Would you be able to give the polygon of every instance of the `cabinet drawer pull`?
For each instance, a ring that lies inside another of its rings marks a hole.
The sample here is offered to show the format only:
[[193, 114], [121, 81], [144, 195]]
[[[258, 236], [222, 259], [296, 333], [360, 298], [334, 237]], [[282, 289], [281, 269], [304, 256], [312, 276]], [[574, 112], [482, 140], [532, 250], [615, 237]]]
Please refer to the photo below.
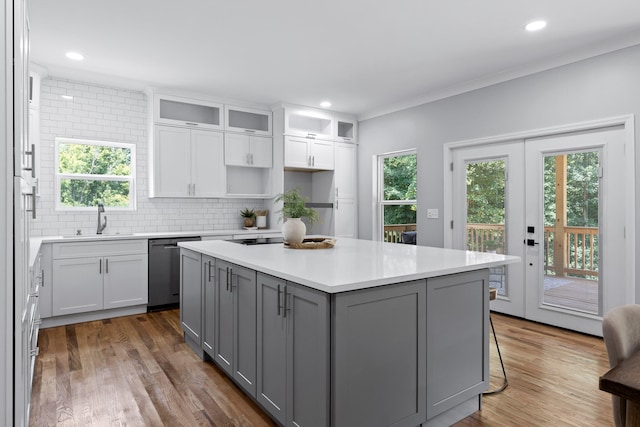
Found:
[[100, 259], [99, 262], [99, 273], [102, 274], [102, 259]]
[[229, 271], [230, 278], [229, 283], [229, 291], [232, 292], [233, 292], [233, 268], [230, 268]]
[[253, 133], [257, 132], [254, 130], [246, 129], [244, 131], [249, 133]]
[[277, 316], [280, 316], [281, 314], [281, 306], [280, 302], [281, 290], [281, 286], [279, 283], [277, 286]]
[[32, 192], [24, 195], [31, 196], [31, 209], [26, 209], [26, 212], [31, 212], [32, 214], [32, 219], [36, 219], [36, 197], [37, 199], [36, 192], [36, 186], [32, 186]]
[[198, 123], [186, 122], [184, 123], [187, 125], [194, 126], [198, 126]]
[[211, 269], [212, 271], [212, 265], [211, 261], [208, 261], [208, 279], [210, 283], [212, 280]]
[[283, 303], [284, 305], [283, 318], [286, 318], [287, 316], [287, 311], [291, 309], [287, 307], [287, 285], [285, 285], [284, 288], [284, 299]]
[[24, 170], [31, 171], [31, 174], [32, 178], [36, 178], [36, 168], [35, 170], [36, 155], [35, 144], [31, 144], [31, 150], [29, 151], [25, 151], [25, 154], [31, 156], [31, 167], [24, 168]]
[[229, 267], [227, 267], [226, 270], [226, 290], [229, 291], [229, 284], [230, 280], [229, 273]]
[[108, 261], [108, 257], [105, 261], [105, 273], [107, 274], [109, 273], [108, 268], [109, 265]]

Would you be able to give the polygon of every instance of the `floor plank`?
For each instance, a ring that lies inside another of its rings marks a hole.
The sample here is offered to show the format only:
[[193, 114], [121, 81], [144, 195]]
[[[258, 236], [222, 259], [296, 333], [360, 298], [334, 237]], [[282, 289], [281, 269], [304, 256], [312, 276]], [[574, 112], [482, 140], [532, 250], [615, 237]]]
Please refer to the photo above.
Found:
[[[146, 426], [275, 426], [268, 416], [213, 364], [199, 360], [182, 339], [178, 309], [131, 316], [41, 330], [39, 339], [40, 354], [36, 362], [30, 426], [94, 426], [111, 425]], [[503, 393], [483, 397], [483, 409], [456, 424], [460, 427], [477, 426], [612, 426], [610, 396], [598, 390], [598, 377], [608, 370], [607, 354], [602, 339], [493, 313], [492, 314], [510, 385]], [[493, 340], [490, 344], [492, 389], [501, 383], [501, 371]]]

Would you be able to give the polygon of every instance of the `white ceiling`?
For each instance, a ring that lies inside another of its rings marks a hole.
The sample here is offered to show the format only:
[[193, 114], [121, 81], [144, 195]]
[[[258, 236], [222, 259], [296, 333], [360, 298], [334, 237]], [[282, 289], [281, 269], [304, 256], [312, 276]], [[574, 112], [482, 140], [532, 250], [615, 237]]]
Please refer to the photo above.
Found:
[[[640, 43], [640, 1], [636, 0], [399, 0], [85, 0], [30, 0], [32, 61], [49, 69], [49, 75], [135, 89], [156, 86], [269, 105], [279, 101], [314, 106], [327, 99], [334, 103], [330, 109], [358, 115], [362, 119], [422, 103]], [[535, 18], [548, 20], [547, 29], [536, 33], [525, 32], [523, 26]], [[82, 52], [86, 59], [80, 63], [65, 59], [64, 52], [71, 50]]]

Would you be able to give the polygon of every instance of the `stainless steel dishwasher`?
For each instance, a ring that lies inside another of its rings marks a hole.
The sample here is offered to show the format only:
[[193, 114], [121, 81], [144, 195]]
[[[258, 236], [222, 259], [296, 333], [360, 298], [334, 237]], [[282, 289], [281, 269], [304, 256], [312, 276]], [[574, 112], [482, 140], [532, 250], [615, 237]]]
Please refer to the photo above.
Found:
[[200, 241], [201, 237], [179, 237], [181, 238], [161, 239], [150, 239], [148, 242], [149, 269], [148, 274], [148, 312], [153, 311], [176, 307], [179, 303], [180, 283], [180, 249], [177, 242], [190, 241]]

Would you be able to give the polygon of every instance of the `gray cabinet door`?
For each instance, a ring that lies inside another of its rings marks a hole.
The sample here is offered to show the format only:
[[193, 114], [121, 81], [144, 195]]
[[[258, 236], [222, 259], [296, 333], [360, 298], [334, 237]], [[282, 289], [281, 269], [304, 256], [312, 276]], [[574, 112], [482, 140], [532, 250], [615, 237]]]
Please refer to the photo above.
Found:
[[205, 352], [211, 357], [215, 357], [214, 348], [214, 331], [215, 319], [214, 315], [215, 311], [215, 288], [216, 278], [215, 259], [206, 255], [202, 255], [203, 272], [203, 276], [202, 280], [204, 297], [203, 298], [203, 329], [202, 334], [203, 338], [202, 345]]
[[429, 356], [427, 360], [427, 418], [430, 419], [478, 395], [487, 389], [489, 385], [488, 359], [489, 300], [489, 284], [488, 269], [427, 279], [427, 346], [429, 350]]
[[332, 333], [332, 426], [416, 426], [426, 421], [426, 364], [427, 358], [426, 335], [426, 280], [411, 282], [337, 294], [334, 298]]
[[330, 425], [330, 344], [329, 340], [330, 326], [329, 318], [330, 314], [329, 295], [306, 287], [288, 282], [284, 292], [284, 316], [287, 321], [287, 350], [286, 354], [287, 366], [287, 407], [287, 426], [296, 426], [305, 427]]
[[196, 252], [184, 249], [181, 249], [180, 258], [180, 318], [182, 328], [186, 336], [199, 346], [202, 344], [201, 338], [202, 332], [202, 288], [201, 281], [202, 275], [201, 270], [201, 255]]
[[233, 295], [234, 305], [233, 318], [234, 322], [233, 377], [239, 385], [255, 398], [256, 393], [256, 301], [257, 297], [256, 286], [256, 271], [232, 264], [230, 272], [231, 282], [230, 288]]
[[234, 319], [234, 313], [233, 294], [231, 290], [230, 276], [230, 272], [233, 266], [229, 263], [217, 259], [215, 266], [215, 275], [217, 280], [214, 286], [215, 293], [214, 326], [215, 330], [214, 335], [214, 349], [215, 353], [214, 360], [229, 376], [233, 375]]
[[284, 297], [285, 281], [262, 273], [257, 273], [257, 378], [256, 382], [257, 386], [256, 399], [280, 424], [285, 425], [286, 409], [286, 328], [283, 303]]

